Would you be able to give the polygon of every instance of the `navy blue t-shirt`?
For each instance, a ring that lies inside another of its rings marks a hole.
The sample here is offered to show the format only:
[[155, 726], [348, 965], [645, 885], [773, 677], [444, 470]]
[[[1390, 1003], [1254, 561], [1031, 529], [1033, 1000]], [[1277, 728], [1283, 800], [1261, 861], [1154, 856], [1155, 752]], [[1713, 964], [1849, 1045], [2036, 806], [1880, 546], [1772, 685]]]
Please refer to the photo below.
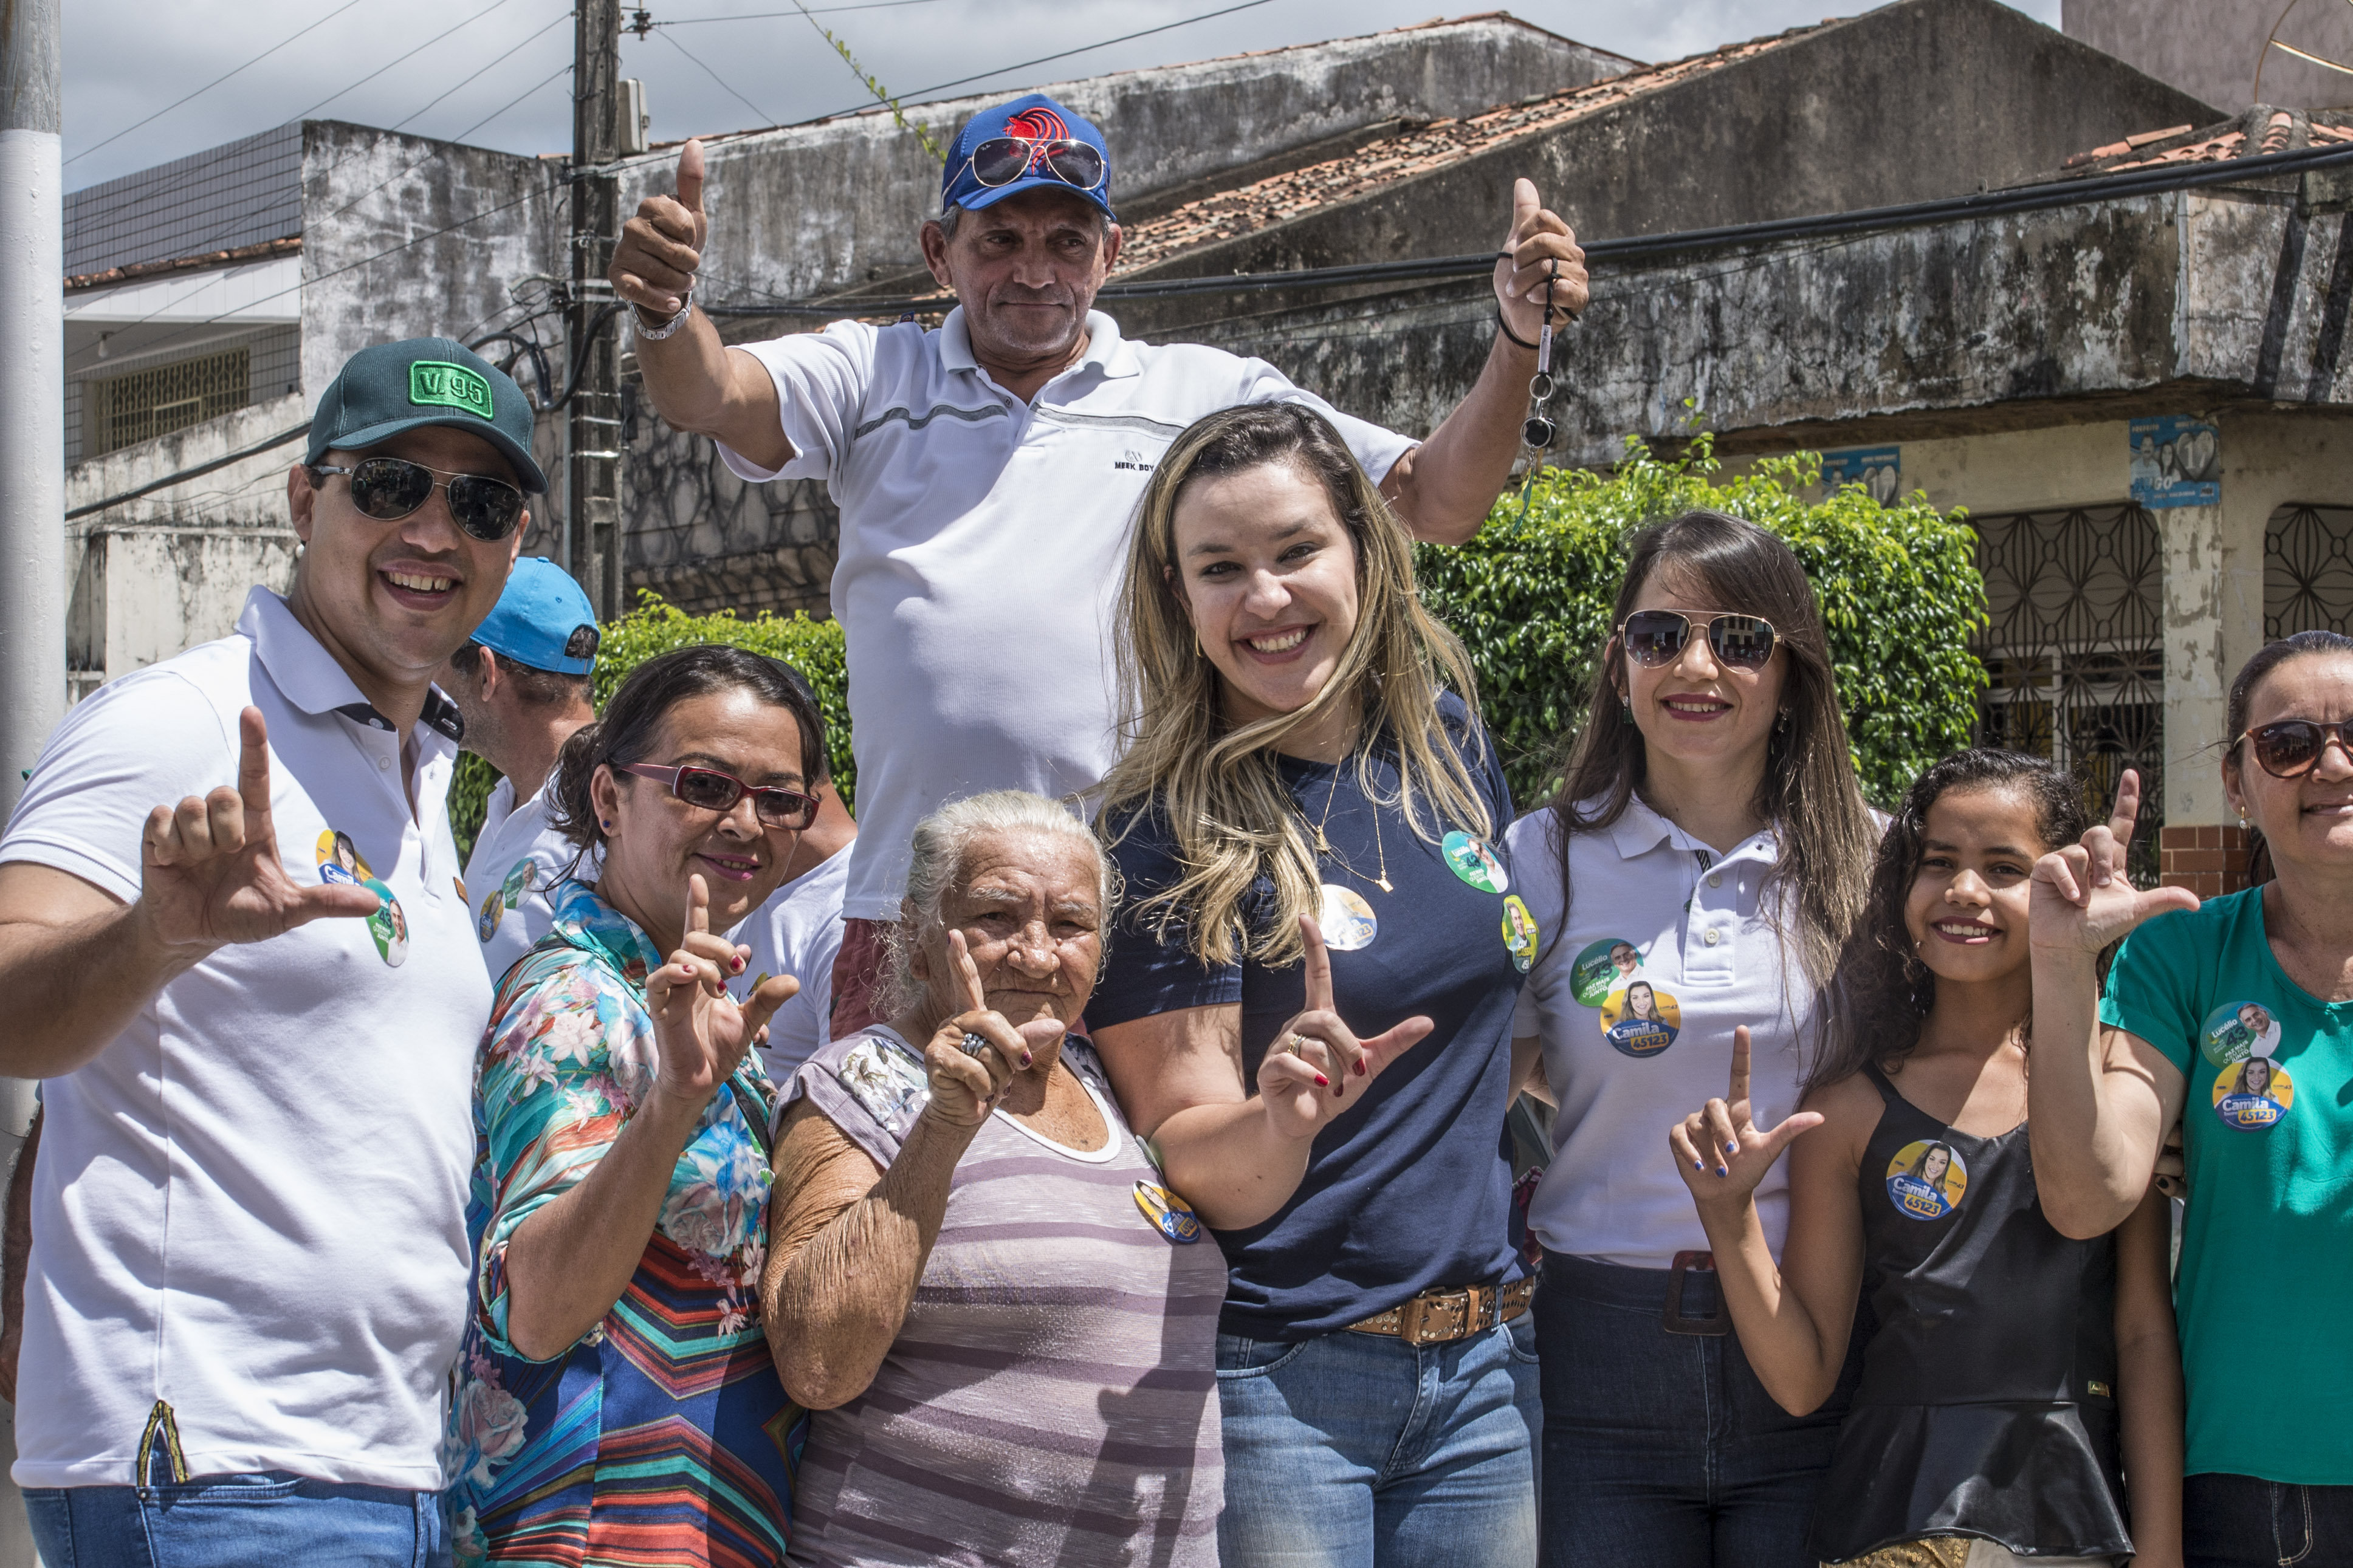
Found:
[[[1426, 795], [1419, 800], [1424, 821], [1446, 835], [1440, 844], [1414, 835], [1395, 805], [1377, 810], [1359, 789], [1354, 758], [1335, 767], [1285, 757], [1277, 762], [1312, 836], [1320, 822], [1333, 850], [1318, 865], [1322, 882], [1352, 894], [1372, 921], [1325, 919], [1337, 1012], [1361, 1039], [1419, 1014], [1433, 1019], [1434, 1031], [1364, 1088], [1366, 1092], [1316, 1137], [1303, 1180], [1291, 1200], [1271, 1219], [1248, 1230], [1215, 1232], [1231, 1270], [1220, 1331], [1261, 1341], [1294, 1342], [1339, 1329], [1426, 1291], [1518, 1277], [1509, 1234], [1511, 1170], [1506, 1131], [1512, 1014], [1524, 971], [1513, 950], [1532, 956], [1536, 933], [1511, 890], [1503, 832], [1514, 815], [1500, 763], [1458, 700], [1446, 698], [1440, 711], [1495, 824], [1484, 842], [1439, 824]], [[1176, 847], [1157, 811], [1141, 819], [1113, 850], [1127, 892], [1086, 1017], [1097, 1028], [1195, 1006], [1240, 1004], [1245, 1080], [1252, 1089], [1266, 1048], [1304, 1001], [1303, 964], [1204, 966], [1184, 946], [1176, 922], [1163, 943], [1136, 906], [1179, 878]], [[1372, 761], [1377, 789], [1394, 797], [1397, 763], [1385, 750]], [[1254, 921], [1271, 918], [1271, 883], [1262, 879], [1249, 905]], [[1377, 885], [1385, 860], [1390, 892]]]

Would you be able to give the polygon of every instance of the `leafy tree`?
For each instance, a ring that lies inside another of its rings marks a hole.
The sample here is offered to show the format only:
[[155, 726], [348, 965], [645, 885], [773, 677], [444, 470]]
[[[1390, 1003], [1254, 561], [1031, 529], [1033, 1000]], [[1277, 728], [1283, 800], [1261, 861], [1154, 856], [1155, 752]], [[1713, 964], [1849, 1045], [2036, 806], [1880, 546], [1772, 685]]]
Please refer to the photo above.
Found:
[[1941, 513], [1917, 494], [1883, 507], [1854, 483], [1811, 502], [1801, 492], [1820, 478], [1818, 453], [1762, 460], [1746, 476], [1721, 480], [1710, 435], [1701, 432], [1683, 458], [1662, 461], [1636, 437], [1614, 472], [1543, 468], [1526, 491], [1503, 496], [1479, 536], [1461, 548], [1419, 547], [1417, 570], [1425, 605], [1465, 640], [1480, 677], [1482, 702], [1523, 809], [1543, 799], [1555, 780], [1560, 738], [1581, 721], [1626, 563], [1630, 536], [1642, 525], [1704, 507], [1752, 521], [1788, 542], [1809, 574], [1820, 604], [1863, 791], [1880, 804], [1891, 803], [1930, 762], [1969, 742], [1985, 672], [1968, 645], [1984, 621], [1982, 583], [1974, 563], [1974, 535], [1960, 511]]

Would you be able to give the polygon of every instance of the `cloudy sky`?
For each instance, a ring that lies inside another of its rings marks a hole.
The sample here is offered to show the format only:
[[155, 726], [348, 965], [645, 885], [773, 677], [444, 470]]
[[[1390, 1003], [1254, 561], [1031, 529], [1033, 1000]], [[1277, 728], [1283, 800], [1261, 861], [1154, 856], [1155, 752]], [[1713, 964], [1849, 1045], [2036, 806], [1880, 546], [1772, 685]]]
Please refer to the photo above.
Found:
[[[65, 0], [68, 188], [79, 188], [308, 115], [343, 119], [531, 153], [568, 150], [568, 0]], [[1230, 0], [806, 0], [867, 69], [895, 93], [918, 98], [936, 85], [989, 71], [958, 91], [1007, 88], [1377, 31], [1432, 17], [1430, 0], [1262, 0], [1218, 17]], [[623, 37], [623, 75], [645, 80], [656, 139], [808, 119], [860, 106], [866, 90], [790, 0], [645, 0], [659, 27], [646, 38]], [[1566, 36], [1643, 60], [1659, 61], [1823, 18], [1830, 0], [1514, 0], [1514, 14]], [[2019, 0], [2020, 8], [2055, 26], [2061, 0]], [[1184, 24], [1124, 43], [1103, 41], [1171, 23]], [[1045, 64], [1004, 69], [1068, 50], [1080, 51]], [[1479, 0], [1463, 0], [1446, 15], [1474, 11]]]

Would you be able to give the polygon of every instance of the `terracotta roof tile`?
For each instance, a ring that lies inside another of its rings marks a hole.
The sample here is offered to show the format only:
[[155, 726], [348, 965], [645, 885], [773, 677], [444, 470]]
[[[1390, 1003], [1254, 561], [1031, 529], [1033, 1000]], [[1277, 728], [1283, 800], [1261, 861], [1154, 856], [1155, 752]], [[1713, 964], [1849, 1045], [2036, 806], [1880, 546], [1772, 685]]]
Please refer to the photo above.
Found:
[[1464, 117], [1409, 125], [1349, 153], [1201, 198], [1123, 230], [1121, 272], [1152, 266], [1198, 247], [1252, 233], [1320, 208], [1349, 200], [1521, 137], [1535, 135], [1757, 55], [1819, 29], [1804, 26], [1773, 37], [1723, 47], [1713, 51]]
[[2258, 105], [2236, 119], [2201, 128], [2180, 126], [2139, 134], [2069, 157], [2059, 171], [2063, 177], [2082, 177], [2170, 165], [2222, 162], [2319, 145], [2353, 143], [2353, 110], [2305, 111]]
[[227, 249], [175, 258], [142, 262], [95, 273], [65, 277], [62, 287], [69, 290], [108, 286], [157, 275], [214, 268], [300, 253], [303, 242], [299, 235]]

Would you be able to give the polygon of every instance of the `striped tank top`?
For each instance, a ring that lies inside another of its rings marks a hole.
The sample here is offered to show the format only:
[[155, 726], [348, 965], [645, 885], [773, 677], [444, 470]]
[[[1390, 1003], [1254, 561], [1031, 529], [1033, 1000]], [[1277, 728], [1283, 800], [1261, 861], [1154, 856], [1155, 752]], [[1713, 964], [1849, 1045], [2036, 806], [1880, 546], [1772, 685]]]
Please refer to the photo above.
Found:
[[[1226, 1287], [1226, 1262], [1206, 1229], [1157, 1213], [1158, 1175], [1114, 1104], [1099, 1062], [1083, 1040], [1069, 1037], [1060, 1055], [1092, 1098], [1110, 1133], [1104, 1149], [1082, 1153], [1057, 1145], [999, 1111], [980, 1129], [955, 1171], [941, 1231], [901, 1331], [866, 1392], [838, 1409], [815, 1413], [798, 1478], [788, 1562], [809, 1568], [1158, 1564], [1213, 1568], [1223, 1488], [1214, 1340]], [[805, 1095], [852, 1142], [886, 1168], [928, 1099], [919, 1053], [880, 1026], [830, 1043], [795, 1076], [786, 1102]]]

